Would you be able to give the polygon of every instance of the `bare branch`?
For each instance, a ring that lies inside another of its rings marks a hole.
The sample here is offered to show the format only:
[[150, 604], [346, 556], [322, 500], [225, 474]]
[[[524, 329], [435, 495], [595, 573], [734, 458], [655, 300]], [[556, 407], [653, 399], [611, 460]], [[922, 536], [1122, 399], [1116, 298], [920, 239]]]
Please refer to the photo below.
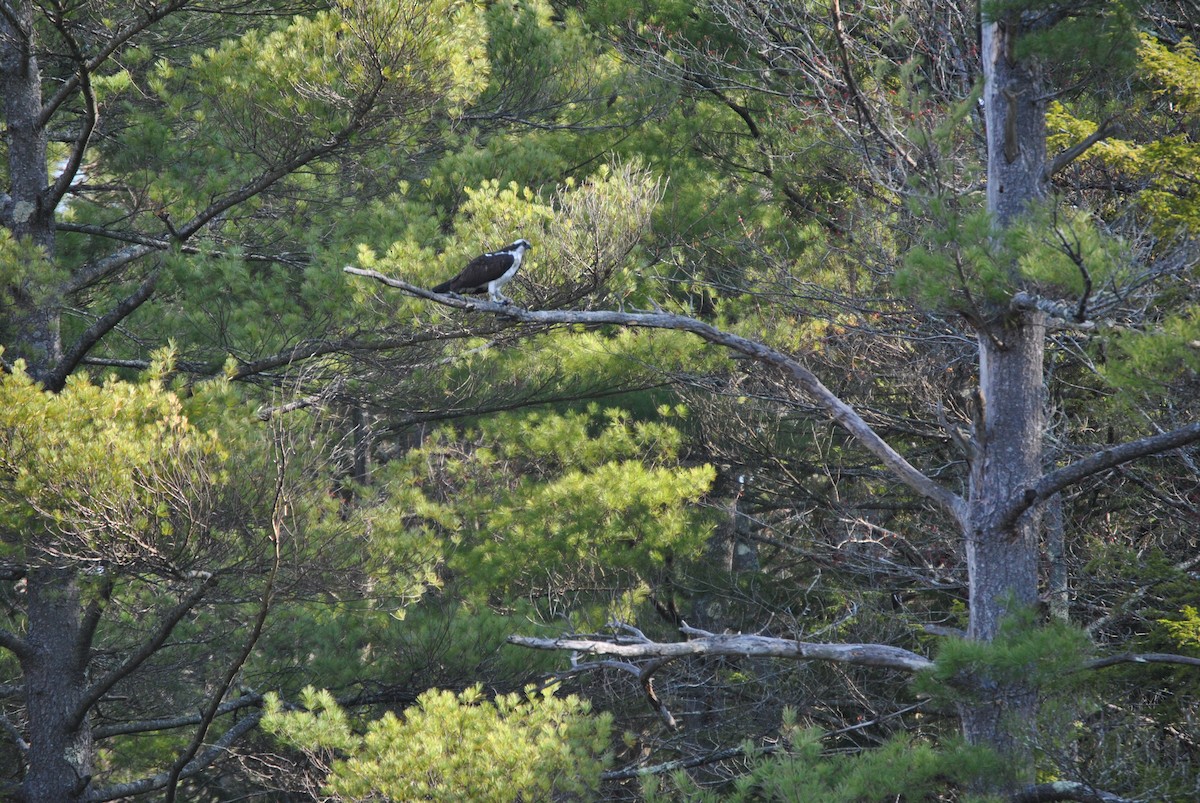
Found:
[[156, 268], [130, 295], [121, 301], [105, 315], [100, 317], [78, 337], [43, 383], [48, 390], [56, 392], [62, 389], [68, 376], [86, 355], [104, 336], [135, 311], [153, 295], [161, 272]]
[[[263, 715], [263, 712], [254, 712], [231, 727], [209, 748], [188, 763], [178, 774], [179, 779], [191, 777], [206, 769], [227, 752], [230, 746], [247, 733], [257, 726]], [[170, 773], [165, 771], [154, 776], [135, 781], [93, 790], [80, 798], [85, 803], [101, 803], [105, 801], [122, 799], [164, 788], [170, 779]]]
[[519, 646], [544, 650], [572, 650], [580, 652], [629, 658], [670, 659], [691, 656], [731, 656], [784, 658], [795, 660], [815, 660], [918, 672], [933, 667], [932, 661], [916, 653], [889, 645], [852, 643], [846, 644], [805, 643], [789, 639], [744, 634], [714, 634], [681, 642], [667, 642], [639, 641], [634, 644], [573, 637], [545, 638], [511, 635], [506, 642]]
[[1022, 495], [1009, 502], [1007, 511], [1001, 519], [1000, 528], [1005, 529], [1011, 526], [1018, 518], [1035, 505], [1045, 501], [1061, 491], [1093, 475], [1143, 457], [1154, 455], [1187, 445], [1200, 440], [1200, 421], [1170, 431], [1150, 436], [1102, 450], [1043, 476], [1034, 486], [1025, 490]]
[[1161, 663], [1200, 667], [1200, 658], [1174, 654], [1154, 653], [1137, 654], [1133, 653], [1124, 653], [1092, 660], [1084, 664], [1081, 669], [1088, 670], [1097, 669], [1125, 663], [1138, 663], [1142, 664]]
[[0, 714], [0, 730], [4, 731], [23, 758], [28, 754], [29, 746], [21, 729], [6, 716]]
[[370, 278], [417, 296], [448, 306], [475, 312], [488, 312], [522, 323], [549, 325], [563, 324], [614, 325], [684, 331], [783, 371], [831, 417], [879, 459], [903, 483], [940, 506], [965, 530], [970, 516], [964, 499], [931, 479], [911, 464], [872, 429], [853, 408], [830, 390], [806, 367], [795, 359], [766, 345], [722, 330], [690, 317], [663, 312], [636, 312], [549, 310], [533, 311], [514, 306], [464, 298], [451, 294], [439, 294], [375, 272], [346, 266], [345, 272]]
[[222, 702], [259, 640], [274, 598], [275, 584], [282, 561], [281, 544], [283, 533], [283, 521], [288, 504], [285, 492], [285, 481], [287, 464], [290, 452], [277, 430], [275, 449], [276, 474], [271, 521], [271, 539], [273, 547], [273, 561], [267, 577], [260, 606], [251, 629], [240, 651], [227, 668], [224, 676], [212, 695], [207, 708], [203, 713], [192, 741], [185, 749], [170, 769], [166, 783], [165, 803], [175, 803], [179, 782], [201, 748], [212, 724], [219, 714], [222, 707]]
[[132, 653], [118, 666], [100, 678], [87, 689], [78, 702], [72, 714], [72, 728], [79, 727], [90, 710], [114, 685], [137, 669], [141, 664], [156, 653], [182, 618], [196, 605], [217, 581], [216, 575], [206, 575], [199, 584], [165, 615], [154, 633], [142, 646]]
[[618, 770], [606, 771], [601, 774], [602, 780], [625, 780], [669, 773], [679, 770], [715, 763], [748, 754], [759, 755], [769, 754], [777, 751], [780, 746], [768, 744], [748, 751], [745, 747], [739, 746], [685, 759], [680, 759], [650, 766], [636, 766]]
[[19, 659], [23, 659], [31, 654], [32, 649], [26, 641], [7, 629], [0, 629], [0, 646], [7, 649], [16, 655]]
[[837, 43], [847, 87], [860, 116], [877, 136], [890, 146], [909, 168], [917, 169], [917, 161], [878, 125], [863, 98], [857, 82], [854, 76], [847, 49], [845, 31], [840, 8], [840, 0], [833, 0], [831, 5], [832, 25]]
[[1076, 781], [1057, 781], [1029, 787], [1013, 796], [1012, 803], [1054, 803], [1058, 801], [1075, 801], [1079, 803], [1135, 803], [1132, 800], [1095, 788], [1088, 784]]
[[85, 609], [84, 614], [80, 622], [79, 634], [76, 643], [74, 660], [76, 665], [81, 671], [85, 670], [91, 654], [91, 648], [97, 627], [99, 626], [102, 615], [115, 587], [115, 582], [111, 574], [106, 574], [95, 594]]
[[1105, 121], [1091, 134], [1079, 142], [1065, 150], [1053, 159], [1045, 168], [1042, 179], [1047, 181], [1077, 159], [1098, 142], [1107, 138], [1121, 133], [1121, 127], [1110, 119]]
[[[142, 734], [156, 731], [167, 730], [197, 725], [201, 722], [202, 713], [184, 715], [148, 720], [138, 720], [98, 727], [93, 730], [93, 738], [99, 740], [121, 735]], [[261, 706], [263, 699], [261, 694], [248, 694], [222, 703], [217, 712], [218, 716], [239, 710], [243, 708]]]
[[[208, 254], [215, 257], [233, 258], [235, 256], [227, 251], [181, 243], [173, 239], [154, 237], [136, 231], [115, 229], [99, 225], [60, 221], [54, 221], [55, 230], [94, 236], [139, 245], [149, 246], [153, 249], [164, 251], [176, 248], [181, 252], [187, 254]], [[235, 258], [248, 262], [258, 262], [275, 263], [296, 267], [303, 267], [306, 263], [301, 254], [294, 252], [268, 253], [246, 252], [237, 254]]]

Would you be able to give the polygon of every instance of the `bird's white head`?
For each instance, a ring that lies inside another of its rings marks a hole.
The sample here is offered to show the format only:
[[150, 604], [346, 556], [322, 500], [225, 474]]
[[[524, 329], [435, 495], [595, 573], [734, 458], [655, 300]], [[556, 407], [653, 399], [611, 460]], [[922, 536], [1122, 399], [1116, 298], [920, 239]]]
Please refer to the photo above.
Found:
[[524, 239], [518, 239], [505, 249], [507, 251], [522, 251], [531, 250], [532, 246], [528, 240]]

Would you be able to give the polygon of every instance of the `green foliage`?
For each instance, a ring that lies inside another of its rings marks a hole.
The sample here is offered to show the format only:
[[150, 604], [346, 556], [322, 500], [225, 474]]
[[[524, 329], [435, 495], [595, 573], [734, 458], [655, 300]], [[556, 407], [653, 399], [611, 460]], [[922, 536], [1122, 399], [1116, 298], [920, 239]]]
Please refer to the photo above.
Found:
[[600, 773], [608, 761], [607, 753], [611, 724], [610, 715], [591, 716], [589, 703], [575, 697], [557, 698], [552, 689], [500, 696], [489, 702], [478, 685], [458, 694], [434, 689], [421, 695], [415, 706], [398, 717], [390, 713], [370, 723], [361, 737], [351, 732], [347, 718], [327, 692], [304, 691], [304, 712], [284, 711], [277, 698], [269, 698], [263, 727], [281, 739], [306, 751], [334, 751], [342, 757], [333, 763], [324, 791], [339, 800], [450, 800], [509, 801], [516, 799], [546, 799], [556, 795], [595, 795]]
[[[1200, 200], [1193, 177], [1200, 173], [1200, 148], [1191, 137], [1176, 133], [1200, 112], [1200, 95], [1195, 76], [1200, 73], [1200, 57], [1190, 39], [1185, 38], [1172, 49], [1148, 34], [1142, 34], [1136, 49], [1139, 74], [1164, 102], [1149, 119], [1154, 126], [1142, 142], [1113, 135], [1093, 146], [1086, 156], [1127, 174], [1144, 188], [1137, 195], [1140, 205], [1158, 234], [1168, 236], [1200, 231]], [[1066, 148], [1095, 131], [1098, 124], [1072, 115], [1062, 103], [1053, 103], [1048, 114], [1049, 135], [1047, 144], [1052, 148]]]
[[1178, 619], [1162, 619], [1158, 620], [1169, 636], [1175, 640], [1182, 647], [1193, 652], [1200, 653], [1200, 610], [1191, 606], [1184, 606]]
[[[447, 430], [410, 453], [404, 463], [391, 466], [393, 487], [408, 499], [407, 508], [428, 524], [447, 529], [456, 546], [449, 554], [448, 565], [487, 593], [540, 587], [548, 572], [570, 587], [599, 571], [650, 572], [671, 556], [690, 556], [704, 547], [710, 529], [692, 505], [706, 492], [715, 474], [710, 466], [684, 467], [677, 460], [681, 434], [667, 422], [635, 421], [620, 411], [591, 408], [585, 413], [496, 416], [481, 422], [478, 433], [466, 433], [469, 451]], [[434, 499], [429, 490], [443, 488]]]
[[1112, 356], [1101, 369], [1102, 375], [1117, 387], [1142, 391], [1156, 390], [1179, 381], [1187, 382], [1200, 368], [1200, 309], [1191, 307], [1179, 310], [1156, 327], [1146, 331], [1118, 331], [1111, 336]]
[[1086, 682], [1076, 671], [1091, 649], [1091, 642], [1083, 631], [1067, 623], [1056, 621], [1039, 623], [1033, 611], [1011, 615], [1003, 624], [997, 637], [989, 642], [964, 639], [946, 639], [941, 642], [934, 668], [918, 677], [917, 690], [943, 701], [968, 701], [986, 697], [992, 684], [1017, 685], [1045, 696], [1059, 694]]
[[946, 308], [980, 318], [984, 305], [1003, 302], [1016, 289], [1005, 244], [996, 235], [989, 215], [979, 207], [963, 207], [954, 200], [935, 197], [929, 200], [929, 212], [936, 224], [928, 234], [927, 246], [911, 249], [895, 278], [897, 290], [935, 308]]
[[[1073, 5], [1070, 14], [1063, 14], [1051, 25], [1036, 25], [1017, 40], [1016, 55], [1020, 58], [1038, 59], [1042, 64], [1063, 73], [1058, 79], [1061, 85], [1101, 64], [1116, 74], [1122, 74], [1131, 69], [1135, 61], [1137, 27], [1136, 18], [1137, 5], [1127, 0], [1086, 0]], [[980, 9], [984, 18], [994, 20], [1024, 17], [1031, 20], [1038, 15], [1053, 15], [1059, 8], [1046, 0], [985, 0]]]
[[[32, 295], [35, 299], [40, 298], [63, 277], [63, 273], [44, 251], [27, 238], [19, 239], [14, 237], [12, 231], [5, 227], [0, 229], [0, 304], [11, 305], [16, 301], [14, 293], [19, 289], [21, 293]], [[4, 332], [4, 326], [0, 323], [0, 333]]]
[[652, 780], [643, 784], [647, 803], [682, 799], [698, 803], [722, 801], [818, 801], [832, 803], [861, 803], [897, 800], [915, 801], [940, 799], [946, 791], [984, 773], [995, 771], [996, 763], [985, 751], [952, 741], [943, 747], [903, 735], [892, 737], [878, 747], [849, 754], [826, 754], [822, 748], [822, 731], [796, 727], [793, 713], [785, 711], [785, 725], [778, 749], [768, 754], [749, 752], [753, 758], [748, 772], [720, 791], [705, 791], [681, 772], [664, 781]]
[[[10, 548], [118, 565], [122, 563], [173, 559], [206, 524], [204, 511], [214, 488], [226, 478], [220, 464], [226, 456], [216, 432], [196, 429], [187, 418], [180, 400], [157, 379], [139, 384], [110, 379], [97, 386], [84, 375], [75, 375], [60, 394], [47, 393], [26, 376], [20, 361], [13, 373], [0, 375], [0, 515]], [[167, 355], [157, 369], [162, 372], [171, 359]]]

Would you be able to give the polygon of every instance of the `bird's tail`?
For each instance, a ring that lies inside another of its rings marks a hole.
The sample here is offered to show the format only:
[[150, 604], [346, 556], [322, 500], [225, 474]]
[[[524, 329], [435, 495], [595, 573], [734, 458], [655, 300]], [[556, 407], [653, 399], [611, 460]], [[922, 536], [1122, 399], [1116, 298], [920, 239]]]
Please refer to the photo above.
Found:
[[453, 280], [449, 280], [431, 288], [431, 292], [440, 293], [444, 293], [450, 290], [453, 284]]

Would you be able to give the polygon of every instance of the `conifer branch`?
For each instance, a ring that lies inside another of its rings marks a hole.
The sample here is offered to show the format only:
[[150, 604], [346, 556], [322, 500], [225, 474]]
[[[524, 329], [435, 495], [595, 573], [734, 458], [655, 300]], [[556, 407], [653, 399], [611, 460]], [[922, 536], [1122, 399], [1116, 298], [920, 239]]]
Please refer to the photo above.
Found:
[[1046, 167], [1043, 174], [1043, 179], [1049, 181], [1052, 177], [1075, 161], [1094, 145], [1110, 136], [1119, 135], [1121, 131], [1120, 127], [1110, 119], [1105, 121], [1091, 134], [1062, 152], [1053, 159]]
[[132, 673], [143, 663], [157, 653], [175, 627], [217, 582], [216, 575], [207, 575], [175, 606], [165, 615], [153, 634], [142, 646], [126, 657], [122, 663], [88, 687], [77, 703], [71, 715], [72, 729], [80, 726], [93, 706], [118, 682]]
[[[148, 9], [146, 15], [123, 28], [117, 30], [109, 40], [94, 50], [94, 54], [80, 65], [88, 72], [93, 72], [109, 58], [118, 49], [138, 34], [187, 5], [190, 0], [173, 0], [161, 5], [151, 5]], [[78, 88], [80, 74], [76, 73], [62, 83], [52, 97], [44, 103], [37, 125], [40, 128], [45, 127], [55, 112]]]
[[56, 391], [63, 389], [67, 378], [91, 349], [106, 335], [121, 322], [134, 312], [152, 296], [157, 286], [161, 270], [155, 269], [131, 294], [121, 301], [111, 310], [88, 327], [65, 352], [62, 358], [44, 381], [47, 390]]
[[80, 130], [58, 176], [46, 196], [44, 203], [47, 208], [57, 206], [69, 189], [77, 174], [99, 119], [99, 107], [91, 80], [91, 72], [79, 43], [71, 33], [63, 16], [64, 10], [60, 5], [56, 12], [50, 16], [52, 23], [67, 46], [77, 66], [75, 83], [83, 97], [84, 112]]

